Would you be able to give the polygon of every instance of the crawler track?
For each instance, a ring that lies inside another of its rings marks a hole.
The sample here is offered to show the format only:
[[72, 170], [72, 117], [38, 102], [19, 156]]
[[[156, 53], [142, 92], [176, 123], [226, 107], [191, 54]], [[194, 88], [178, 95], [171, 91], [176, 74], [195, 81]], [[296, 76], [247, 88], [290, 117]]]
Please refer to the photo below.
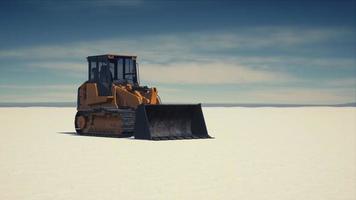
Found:
[[[135, 124], [135, 111], [131, 109], [94, 109], [92, 110], [78, 111], [75, 118], [75, 126], [77, 134], [80, 135], [103, 136], [108, 137], [129, 137], [133, 135], [134, 128]], [[79, 126], [78, 121], [81, 116], [85, 119], [85, 125], [82, 127]], [[105, 120], [101, 120], [101, 124], [98, 124], [96, 118], [104, 118], [107, 122]], [[109, 128], [96, 128], [100, 125], [101, 126], [106, 126]], [[108, 124], [102, 124], [106, 122]]]

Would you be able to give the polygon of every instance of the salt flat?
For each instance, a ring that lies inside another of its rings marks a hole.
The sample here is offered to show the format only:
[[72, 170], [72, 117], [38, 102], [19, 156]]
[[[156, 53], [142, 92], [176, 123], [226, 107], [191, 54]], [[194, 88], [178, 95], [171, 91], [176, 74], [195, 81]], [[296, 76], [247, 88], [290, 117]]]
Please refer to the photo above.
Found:
[[79, 136], [73, 135], [73, 118], [75, 114], [75, 108], [0, 108], [0, 199], [87, 199], [242, 199], [282, 199], [323, 199], [342, 200], [356, 199], [356, 108], [304, 107], [300, 108], [203, 108], [209, 132], [216, 139], [198, 140], [150, 141], [114, 138]]

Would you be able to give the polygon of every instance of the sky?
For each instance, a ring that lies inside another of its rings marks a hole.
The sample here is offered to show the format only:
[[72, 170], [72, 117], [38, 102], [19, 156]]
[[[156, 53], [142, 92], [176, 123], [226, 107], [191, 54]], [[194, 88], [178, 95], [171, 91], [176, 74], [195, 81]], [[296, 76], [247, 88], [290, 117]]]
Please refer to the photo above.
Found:
[[319, 1], [315, 0], [305, 1], [277, 0], [273, 1], [245, 0], [241, 1], [185, 0], [76, 0], [72, 1], [38, 0], [6, 1], [0, 0], [0, 102], [76, 102], [77, 89], [87, 78], [87, 56], [108, 53], [137, 55], [140, 69], [141, 84], [156, 87], [163, 102], [170, 103], [271, 103], [298, 104], [332, 104], [356, 102], [356, 0]]

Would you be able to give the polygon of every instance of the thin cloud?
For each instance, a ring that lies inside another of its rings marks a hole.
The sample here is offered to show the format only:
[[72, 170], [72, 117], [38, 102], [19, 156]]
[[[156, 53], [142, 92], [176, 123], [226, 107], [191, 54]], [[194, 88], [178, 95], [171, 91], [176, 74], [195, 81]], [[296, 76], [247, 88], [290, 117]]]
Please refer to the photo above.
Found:
[[289, 81], [294, 78], [288, 74], [277, 72], [273, 72], [262, 70], [251, 69], [245, 66], [240, 65], [236, 63], [218, 62], [191, 62], [187, 63], [181, 62], [183, 63], [177, 63], [166, 65], [154, 65], [148, 64], [140, 70], [143, 81], [155, 83], [187, 84], [241, 84], [252, 83], [275, 82]]
[[354, 88], [355, 90], [355, 94], [356, 92], [356, 77], [353, 78], [339, 79], [325, 81], [326, 86], [331, 87], [343, 87]]
[[21, 2], [27, 4], [34, 5], [39, 8], [48, 10], [59, 11], [65, 10], [67, 13], [69, 9], [70, 10], [75, 11], [73, 10], [94, 9], [112, 7], [135, 7], [143, 5], [144, 1], [142, 0], [81, 0], [67, 1], [45, 0], [47, 1], [39, 0], [29, 0], [31, 1], [27, 1]]
[[[313, 103], [313, 101], [320, 103], [327, 102], [341, 103], [355, 100], [355, 85], [353, 85], [355, 78], [349, 77], [346, 82], [339, 78], [309, 79], [302, 77], [297, 77], [286, 69], [291, 66], [302, 67], [306, 70], [313, 67], [323, 67], [331, 70], [336, 68], [355, 69], [355, 58], [345, 57], [298, 57], [294, 55], [282, 56], [257, 56], [253, 54], [239, 55], [233, 52], [237, 50], [242, 51], [246, 50], [273, 49], [285, 48], [289, 49], [302, 47], [311, 44], [316, 45], [333, 40], [349, 40], [355, 31], [351, 29], [320, 29], [316, 28], [300, 29], [288, 27], [265, 27], [263, 28], [252, 28], [227, 32], [203, 32], [156, 35], [146, 35], [135, 38], [115, 38], [104, 40], [76, 42], [58, 45], [47, 45], [15, 49], [0, 50], [0, 59], [14, 59], [25, 60], [28, 67], [59, 71], [86, 77], [87, 69], [86, 57], [90, 55], [103, 54], [109, 52], [138, 55], [142, 82], [151, 85], [169, 84], [174, 85], [230, 85], [273, 85], [277, 87], [283, 85], [286, 89], [261, 90], [257, 87], [248, 92], [235, 89], [220, 95], [211, 95], [211, 91], [196, 95], [204, 102], [221, 102], [221, 96], [234, 102], [257, 102], [261, 99], [266, 102], [295, 103]], [[189, 101], [198, 92], [194, 90], [185, 97], [182, 91], [178, 92], [163, 88], [160, 93], [165, 101]], [[77, 85], [72, 88], [63, 89], [63, 92], [67, 91], [67, 99], [75, 100], [75, 92]], [[291, 87], [293, 85], [304, 85], [304, 89]], [[317, 83], [320, 88], [316, 89], [309, 89]], [[46, 88], [43, 90], [51, 90], [56, 88]]]
[[296, 104], [294, 103], [309, 104], [322, 104], [335, 103], [356, 102], [354, 90], [353, 92], [352, 89], [353, 88], [341, 90], [322, 88], [277, 88], [273, 89], [257, 90], [243, 93], [245, 94], [240, 98], [246, 102], [262, 103], [258, 101], [263, 98], [263, 102], [271, 103], [275, 102]]
[[46, 61], [44, 62], [34, 62], [30, 63], [27, 65], [28, 67], [41, 68], [57, 70], [60, 70], [73, 72], [84, 73], [87, 69], [87, 64], [85, 61], [81, 62], [70, 62], [56, 61], [50, 62]]
[[1, 94], [0, 97], [0, 102], [10, 102], [14, 103], [31, 102], [74, 102], [76, 99], [77, 95], [75, 92], [69, 91], [60, 91], [62, 92], [56, 91], [47, 91], [42, 93], [34, 95], [35, 94], [5, 94], [7, 95]]
[[238, 56], [231, 60], [238, 60], [240, 63], [245, 64], [263, 66], [271, 65], [274, 66], [304, 66], [313, 67], [334, 68], [354, 68], [356, 65], [356, 58], [348, 58], [326, 57], [321, 58], [319, 57], [309, 57], [287, 56]]
[[2, 84], [4, 85], [0, 85], [0, 89], [9, 89], [26, 90], [44, 90], [48, 89], [63, 90], [71, 90], [76, 87], [78, 86], [70, 84], [65, 85], [61, 84], [57, 85], [12, 85]]
[[157, 58], [165, 60], [169, 60], [178, 56], [184, 56], [184, 58], [192, 59], [196, 57], [205, 57], [206, 53], [213, 52], [220, 55], [229, 49], [242, 50], [268, 48], [275, 49], [282, 47], [296, 48], [302, 45], [338, 40], [347, 38], [350, 39], [355, 32], [353, 29], [314, 29], [310, 28], [300, 29], [288, 27], [266, 27], [262, 28], [248, 28], [240, 30], [234, 30], [227, 32], [201, 32], [155, 35], [146, 35], [134, 38], [127, 37], [119, 38], [114, 38], [105, 40], [77, 42], [60, 45], [40, 46], [16, 49], [0, 50], [0, 58], [54, 59], [52, 58], [63, 59], [85, 57], [92, 54], [97, 54], [110, 52], [131, 53], [142, 55], [148, 60], [157, 60]]
[[[335, 104], [356, 101], [356, 93], [352, 88], [346, 89], [314, 88], [287, 87], [258, 89], [254, 88], [248, 90], [242, 90], [238, 89], [232, 90], [223, 90], [217, 86], [215, 86], [208, 91], [204, 90], [196, 90], [189, 87], [177, 88], [176, 86], [168, 87], [164, 86], [158, 88], [159, 93], [164, 103], [175, 102], [204, 103], [278, 103], [301, 104]], [[35, 94], [34, 93], [24, 94], [20, 93], [14, 94], [0, 94], [0, 102], [22, 102], [25, 98], [27, 102], [72, 102], [76, 101], [76, 87], [71, 85], [66, 86], [56, 85], [45, 87], [37, 86], [29, 86], [26, 90], [30, 88], [40, 90], [40, 92]], [[60, 87], [64, 90], [56, 90], [55, 87]], [[47, 88], [47, 90], [42, 89]]]
[[[197, 103], [203, 102], [204, 103], [274, 103], [297, 104], [336, 104], [348, 102], [356, 102], [356, 91], [352, 88], [344, 88], [340, 89], [330, 88], [316, 88], [290, 87], [286, 86], [274, 87], [254, 87], [246, 89], [239, 87], [227, 89], [223, 89], [218, 86], [209, 86], [209, 90], [192, 88], [188, 86], [181, 88], [176, 88], [180, 92], [172, 91], [161, 91], [159, 86], [158, 89], [159, 94], [164, 102], [174, 102]], [[173, 85], [171, 89], [176, 89]]]
[[[200, 32], [142, 36], [134, 39], [130, 38], [117, 38], [87, 42], [78, 42], [59, 45], [52, 45], [32, 47], [8, 50], [0, 50], [0, 58], [14, 58], [18, 59], [29, 60], [28, 66], [57, 70], [70, 71], [74, 73], [82, 73], [86, 71], [86, 64], [85, 57], [89, 55], [102, 54], [109, 52], [117, 52], [125, 54], [134, 54], [139, 55], [139, 62], [142, 63], [142, 71], [146, 68], [160, 69], [164, 66], [185, 67], [180, 65], [183, 64], [194, 67], [198, 62], [205, 62], [204, 65], [211, 63], [218, 64], [218, 66], [228, 66], [225, 72], [230, 72], [240, 79], [238, 82], [235, 78], [231, 78], [232, 82], [237, 83], [244, 82], [241, 74], [250, 75], [253, 83], [255, 79], [274, 81], [272, 73], [286, 77], [288, 72], [281, 70], [287, 66], [306, 66], [311, 67], [315, 66], [350, 67], [355, 67], [355, 58], [321, 58], [289, 56], [271, 56], [235, 55], [225, 53], [238, 49], [242, 50], [247, 49], [255, 49], [264, 48], [277, 49], [281, 47], [296, 48], [299, 46], [338, 39], [344, 36], [349, 36], [356, 31], [352, 29], [344, 29], [308, 28], [300, 29], [289, 27], [264, 27], [260, 28], [249, 28], [227, 32]], [[76, 62], [67, 62], [62, 60], [83, 60]], [[213, 71], [209, 67], [203, 70]], [[167, 82], [164, 77], [159, 79]], [[222, 80], [224, 84], [227, 80]], [[235, 71], [232, 67], [236, 67]], [[154, 77], [149, 75], [146, 77]]]

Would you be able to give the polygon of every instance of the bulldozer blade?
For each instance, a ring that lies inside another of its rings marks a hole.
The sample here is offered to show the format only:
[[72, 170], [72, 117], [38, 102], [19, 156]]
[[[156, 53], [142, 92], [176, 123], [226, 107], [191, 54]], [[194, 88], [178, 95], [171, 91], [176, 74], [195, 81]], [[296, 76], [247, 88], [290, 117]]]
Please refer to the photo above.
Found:
[[134, 135], [135, 139], [162, 140], [191, 139], [211, 138], [208, 134], [204, 118], [201, 107], [201, 104], [188, 104], [182, 105], [176, 104], [163, 104], [159, 105], [141, 105], [137, 107], [136, 114], [136, 120], [135, 124]]

